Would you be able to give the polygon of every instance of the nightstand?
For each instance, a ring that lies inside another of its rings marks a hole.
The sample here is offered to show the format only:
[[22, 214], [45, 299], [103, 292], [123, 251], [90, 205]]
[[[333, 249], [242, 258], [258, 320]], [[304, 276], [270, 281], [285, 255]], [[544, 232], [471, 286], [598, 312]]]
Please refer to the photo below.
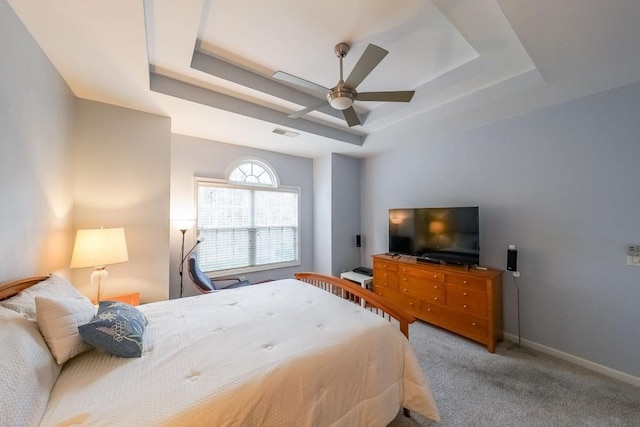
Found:
[[135, 306], [139, 305], [139, 300], [140, 296], [139, 291], [135, 293], [127, 294], [123, 295], [106, 297], [103, 297], [102, 300], [107, 300], [124, 302], [133, 306]]
[[358, 284], [362, 287], [368, 290], [372, 290], [373, 277], [351, 271], [341, 273], [340, 277], [342, 278]]

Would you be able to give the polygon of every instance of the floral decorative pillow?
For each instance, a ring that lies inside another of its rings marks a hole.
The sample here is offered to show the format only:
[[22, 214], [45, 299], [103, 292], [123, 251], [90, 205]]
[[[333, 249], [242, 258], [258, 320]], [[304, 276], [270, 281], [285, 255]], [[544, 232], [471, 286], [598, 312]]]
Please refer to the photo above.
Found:
[[100, 301], [97, 313], [89, 323], [77, 327], [81, 337], [90, 344], [95, 347], [116, 356], [128, 358], [140, 357], [143, 349], [143, 335], [147, 320], [145, 316], [133, 306], [122, 302], [112, 301]]

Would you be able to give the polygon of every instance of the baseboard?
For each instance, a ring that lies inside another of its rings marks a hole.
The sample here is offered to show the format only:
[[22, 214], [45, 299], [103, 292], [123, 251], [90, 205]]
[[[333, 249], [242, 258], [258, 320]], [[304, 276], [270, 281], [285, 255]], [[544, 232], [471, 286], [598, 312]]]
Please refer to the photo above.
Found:
[[[537, 343], [525, 339], [521, 339], [521, 345], [558, 358], [586, 368], [604, 375], [636, 386], [640, 386], [640, 378], [590, 361]], [[509, 340], [518, 343], [518, 336], [507, 333], [503, 333], [504, 337]]]

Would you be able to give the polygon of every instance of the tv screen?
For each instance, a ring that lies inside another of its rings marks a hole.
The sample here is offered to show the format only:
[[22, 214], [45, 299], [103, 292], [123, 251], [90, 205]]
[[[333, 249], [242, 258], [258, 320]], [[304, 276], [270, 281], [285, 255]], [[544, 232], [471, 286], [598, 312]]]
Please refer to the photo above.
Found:
[[479, 207], [447, 207], [443, 208], [389, 209], [389, 252], [403, 254], [455, 264], [464, 264], [477, 265], [479, 261], [480, 248], [479, 239]]

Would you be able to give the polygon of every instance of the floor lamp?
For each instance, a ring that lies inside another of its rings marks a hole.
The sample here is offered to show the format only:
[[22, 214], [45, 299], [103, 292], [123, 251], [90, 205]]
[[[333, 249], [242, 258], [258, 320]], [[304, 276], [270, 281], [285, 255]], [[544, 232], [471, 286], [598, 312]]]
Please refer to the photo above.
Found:
[[180, 292], [179, 297], [182, 298], [183, 294], [183, 270], [184, 262], [186, 258], [196, 247], [200, 242], [198, 239], [196, 243], [185, 256], [184, 250], [185, 240], [185, 233], [195, 224], [195, 220], [190, 219], [188, 220], [174, 220], [173, 223], [174, 227], [178, 229], [182, 234], [181, 250], [179, 270], [180, 280]]

